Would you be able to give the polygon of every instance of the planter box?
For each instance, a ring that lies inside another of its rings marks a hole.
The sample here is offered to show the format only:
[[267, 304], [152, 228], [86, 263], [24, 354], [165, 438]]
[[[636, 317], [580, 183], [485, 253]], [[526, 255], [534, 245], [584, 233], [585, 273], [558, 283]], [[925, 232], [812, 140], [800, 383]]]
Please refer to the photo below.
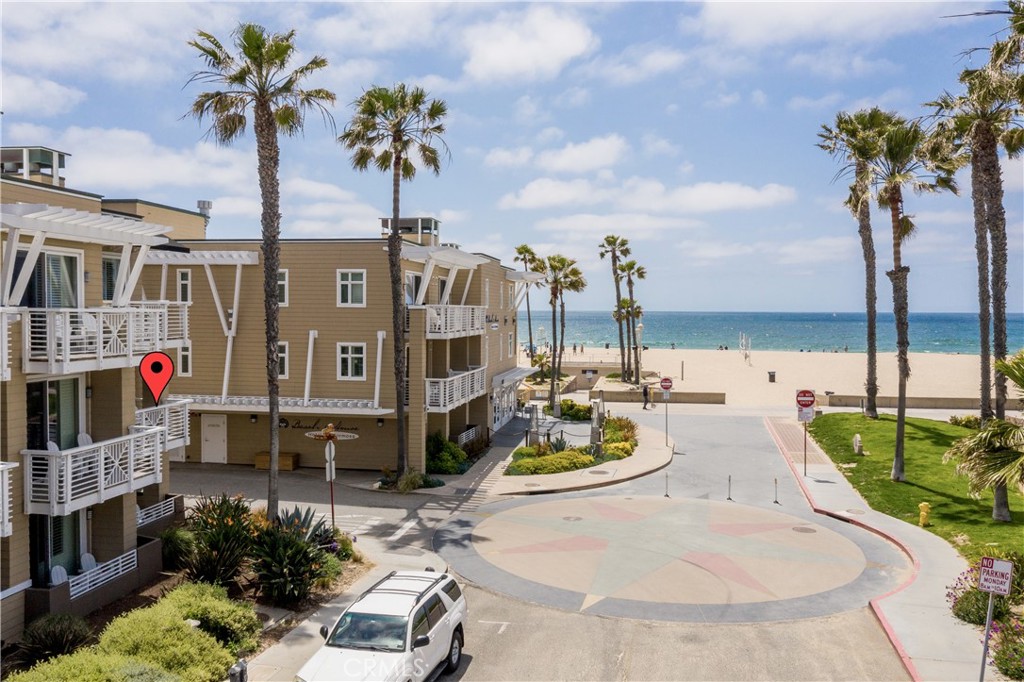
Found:
[[[293, 471], [298, 467], [299, 461], [299, 453], [293, 453], [279, 452], [279, 470], [286, 471]], [[269, 470], [270, 466], [270, 453], [265, 451], [256, 453], [255, 458], [255, 468], [258, 470]]]

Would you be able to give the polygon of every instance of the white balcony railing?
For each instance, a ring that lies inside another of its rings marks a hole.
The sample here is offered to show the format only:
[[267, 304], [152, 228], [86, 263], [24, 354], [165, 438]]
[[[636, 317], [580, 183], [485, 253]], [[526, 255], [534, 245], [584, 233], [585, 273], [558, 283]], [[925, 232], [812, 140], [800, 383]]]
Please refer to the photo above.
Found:
[[148, 427], [133, 434], [65, 450], [23, 450], [25, 493], [25, 514], [65, 515], [162, 481], [161, 457], [163, 444], [166, 439], [165, 428]]
[[137, 568], [137, 550], [133, 549], [128, 552], [108, 561], [98, 565], [93, 569], [69, 577], [70, 597], [73, 599]]
[[170, 400], [163, 405], [137, 410], [135, 424], [132, 428], [132, 432], [138, 432], [150, 427], [166, 427], [166, 442], [161, 445], [164, 451], [186, 446], [190, 443], [189, 416], [188, 407], [190, 400]]
[[9, 380], [11, 376], [10, 365], [10, 346], [9, 331], [12, 314], [5, 310], [0, 310], [0, 381], [4, 381]]
[[426, 305], [424, 308], [426, 312], [426, 339], [447, 339], [471, 336], [483, 334], [485, 330], [486, 307], [480, 306]]
[[188, 329], [187, 304], [160, 302], [138, 302], [124, 308], [32, 308], [23, 310], [24, 368], [27, 373], [64, 373], [77, 370], [90, 371], [99, 369], [137, 366], [146, 353], [180, 346], [187, 341]]
[[13, 479], [12, 470], [18, 467], [18, 463], [6, 462], [0, 462], [0, 537], [9, 537], [12, 533]]
[[169, 497], [156, 504], [146, 508], [137, 510], [137, 527], [141, 527], [166, 516], [172, 516], [175, 512], [175, 497]]
[[446, 412], [473, 399], [487, 392], [486, 377], [486, 367], [480, 367], [465, 372], [457, 373], [445, 379], [426, 378], [426, 408], [428, 412]]
[[483, 431], [481, 427], [478, 425], [469, 428], [459, 434], [456, 441], [458, 446], [461, 447], [477, 439], [482, 435]]

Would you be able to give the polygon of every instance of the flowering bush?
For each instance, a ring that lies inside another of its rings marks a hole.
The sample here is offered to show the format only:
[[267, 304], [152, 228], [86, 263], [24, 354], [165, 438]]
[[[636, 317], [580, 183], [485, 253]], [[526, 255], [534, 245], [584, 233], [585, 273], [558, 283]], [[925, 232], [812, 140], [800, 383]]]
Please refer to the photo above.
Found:
[[[984, 625], [986, 620], [988, 601], [988, 593], [982, 591], [977, 588], [979, 576], [979, 566], [975, 564], [961, 574], [953, 585], [947, 587], [947, 601], [950, 605], [954, 616], [963, 621], [977, 625]], [[993, 605], [993, 620], [1002, 620], [1009, 612], [1009, 603], [1005, 596], [995, 595]]]
[[1009, 678], [1015, 680], [1024, 680], [1024, 624], [1019, 620], [1014, 618], [1008, 622], [993, 623], [990, 645], [991, 660], [998, 670]]

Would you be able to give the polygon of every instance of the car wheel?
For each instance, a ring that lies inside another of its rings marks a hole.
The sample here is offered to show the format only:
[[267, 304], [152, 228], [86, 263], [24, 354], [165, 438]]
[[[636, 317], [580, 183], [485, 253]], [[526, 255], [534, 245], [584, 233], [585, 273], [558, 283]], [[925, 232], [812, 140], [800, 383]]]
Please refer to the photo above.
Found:
[[448, 655], [446, 661], [446, 672], [451, 673], [456, 671], [460, 665], [462, 652], [463, 640], [462, 632], [457, 630], [453, 635], [451, 641]]

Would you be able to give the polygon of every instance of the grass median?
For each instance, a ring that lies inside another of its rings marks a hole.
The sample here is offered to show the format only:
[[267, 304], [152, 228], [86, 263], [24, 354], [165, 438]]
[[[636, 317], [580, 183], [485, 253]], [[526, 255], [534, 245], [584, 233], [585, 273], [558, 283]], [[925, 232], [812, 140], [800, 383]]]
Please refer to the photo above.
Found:
[[[821, 447], [840, 468], [873, 509], [910, 523], [918, 523], [920, 502], [931, 504], [930, 522], [926, 529], [951, 542], [967, 559], [972, 561], [996, 549], [1020, 550], [1024, 541], [1024, 496], [1017, 490], [1009, 490], [1009, 501], [1014, 520], [1010, 524], [991, 519], [993, 496], [989, 490], [976, 499], [969, 496], [967, 479], [956, 475], [954, 462], [942, 463], [943, 455], [954, 441], [971, 433], [969, 429], [934, 420], [907, 418], [904, 446], [906, 482], [897, 483], [890, 480], [895, 441], [896, 418], [891, 415], [881, 415], [878, 420], [870, 420], [857, 413], [833, 413], [816, 418], [810, 425], [810, 431]], [[860, 434], [865, 456], [854, 454], [852, 443], [855, 434]]]

